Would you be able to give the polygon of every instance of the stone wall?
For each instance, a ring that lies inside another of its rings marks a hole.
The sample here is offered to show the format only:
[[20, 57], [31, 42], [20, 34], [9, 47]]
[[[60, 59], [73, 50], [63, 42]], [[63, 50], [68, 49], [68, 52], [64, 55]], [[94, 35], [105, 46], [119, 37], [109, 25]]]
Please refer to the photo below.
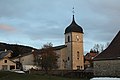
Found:
[[83, 52], [83, 34], [81, 33], [72, 32], [72, 64], [73, 70], [78, 70], [76, 69], [84, 70], [84, 58], [83, 55], [84, 57]]
[[59, 50], [54, 51], [57, 53], [58, 57], [59, 57], [57, 61], [59, 62], [57, 62], [58, 66], [58, 70], [62, 70], [66, 69], [65, 61], [67, 60], [66, 57], [66, 48], [63, 48]]
[[94, 75], [97, 76], [115, 76], [120, 77], [120, 60], [105, 60], [103, 61], [94, 61]]
[[[93, 72], [89, 71], [85, 72], [87, 71], [81, 70], [49, 70], [51, 71], [48, 70], [47, 74], [50, 75], [58, 76], [62, 76], [72, 78], [86, 78], [85, 80], [89, 80], [87, 78], [90, 78], [93, 77]], [[43, 75], [47, 73], [43, 70], [36, 70], [32, 69], [28, 72], [31, 74], [42, 74]], [[73, 79], [71, 79], [71, 80], [72, 80]]]

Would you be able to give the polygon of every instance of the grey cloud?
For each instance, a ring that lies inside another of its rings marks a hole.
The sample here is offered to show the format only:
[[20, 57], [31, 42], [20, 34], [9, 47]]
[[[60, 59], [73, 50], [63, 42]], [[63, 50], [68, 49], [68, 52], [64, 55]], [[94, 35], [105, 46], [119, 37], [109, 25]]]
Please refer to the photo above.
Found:
[[[87, 46], [87, 48], [85, 50], [92, 46], [93, 44], [93, 42], [107, 42], [111, 40], [120, 28], [119, 25], [120, 27], [120, 4], [119, 6], [120, 0], [84, 0], [80, 1], [80, 0], [75, 1], [69, 0], [50, 0], [52, 1], [46, 0], [4, 0], [0, 0], [0, 23], [5, 23], [9, 24], [14, 27], [19, 31], [15, 33], [21, 36], [24, 35], [26, 35], [20, 38], [24, 38], [23, 39], [27, 37], [27, 39], [31, 40], [31, 45], [38, 46], [37, 42], [42, 44], [43, 43], [50, 41], [56, 44], [64, 42], [64, 29], [71, 23], [72, 17], [72, 10], [73, 4], [75, 7], [75, 18], [77, 23], [83, 27], [84, 31], [85, 46]], [[16, 36], [17, 35], [14, 35], [14, 39]], [[88, 47], [87, 45], [88, 43]]]
[[111, 41], [111, 40], [114, 36], [120, 29], [120, 16], [119, 18], [120, 14], [119, 15], [120, 11], [120, 4], [119, 6], [120, 1], [118, 0], [90, 0], [88, 1], [89, 7], [91, 11], [88, 16], [84, 18], [82, 22], [83, 26], [85, 26], [85, 29], [86, 35], [84, 36], [88, 38], [86, 39], [90, 39], [96, 42], [99, 41], [105, 42], [110, 41]]

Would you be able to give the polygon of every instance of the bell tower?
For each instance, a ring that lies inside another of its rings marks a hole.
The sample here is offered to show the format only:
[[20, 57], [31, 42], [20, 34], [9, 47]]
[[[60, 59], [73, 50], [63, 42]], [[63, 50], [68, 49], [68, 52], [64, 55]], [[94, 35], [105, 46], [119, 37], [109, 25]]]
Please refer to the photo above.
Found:
[[65, 44], [67, 47], [67, 52], [66, 50], [67, 54], [66, 52], [67, 67], [68, 70], [78, 70], [76, 69], [80, 70], [83, 70], [84, 68], [84, 62], [83, 47], [83, 31], [82, 27], [78, 25], [75, 21], [74, 17], [74, 13], [73, 16], [73, 18], [71, 23], [65, 30]]

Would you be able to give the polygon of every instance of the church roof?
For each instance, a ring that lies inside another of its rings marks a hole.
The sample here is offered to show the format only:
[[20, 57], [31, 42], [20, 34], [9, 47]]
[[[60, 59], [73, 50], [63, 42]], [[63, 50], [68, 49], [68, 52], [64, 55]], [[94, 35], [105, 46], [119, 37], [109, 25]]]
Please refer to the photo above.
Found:
[[65, 29], [65, 34], [68, 33], [72, 32], [76, 32], [83, 33], [83, 30], [81, 26], [79, 26], [75, 21], [74, 16], [73, 14], [73, 19], [71, 24]]
[[120, 30], [117, 35], [115, 37], [107, 48], [97, 56], [93, 59], [96, 61], [103, 60], [120, 60]]
[[68, 46], [65, 45], [61, 45], [59, 46], [52, 47], [56, 50], [59, 50], [64, 48]]

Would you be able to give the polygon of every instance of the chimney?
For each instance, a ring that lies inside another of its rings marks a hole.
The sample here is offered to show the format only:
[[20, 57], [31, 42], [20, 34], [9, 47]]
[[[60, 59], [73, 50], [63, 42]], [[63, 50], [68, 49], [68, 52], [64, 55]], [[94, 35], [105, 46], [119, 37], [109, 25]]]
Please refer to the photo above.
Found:
[[7, 52], [7, 49], [5, 49], [5, 52]]
[[34, 52], [33, 48], [32, 51], [33, 52]]

